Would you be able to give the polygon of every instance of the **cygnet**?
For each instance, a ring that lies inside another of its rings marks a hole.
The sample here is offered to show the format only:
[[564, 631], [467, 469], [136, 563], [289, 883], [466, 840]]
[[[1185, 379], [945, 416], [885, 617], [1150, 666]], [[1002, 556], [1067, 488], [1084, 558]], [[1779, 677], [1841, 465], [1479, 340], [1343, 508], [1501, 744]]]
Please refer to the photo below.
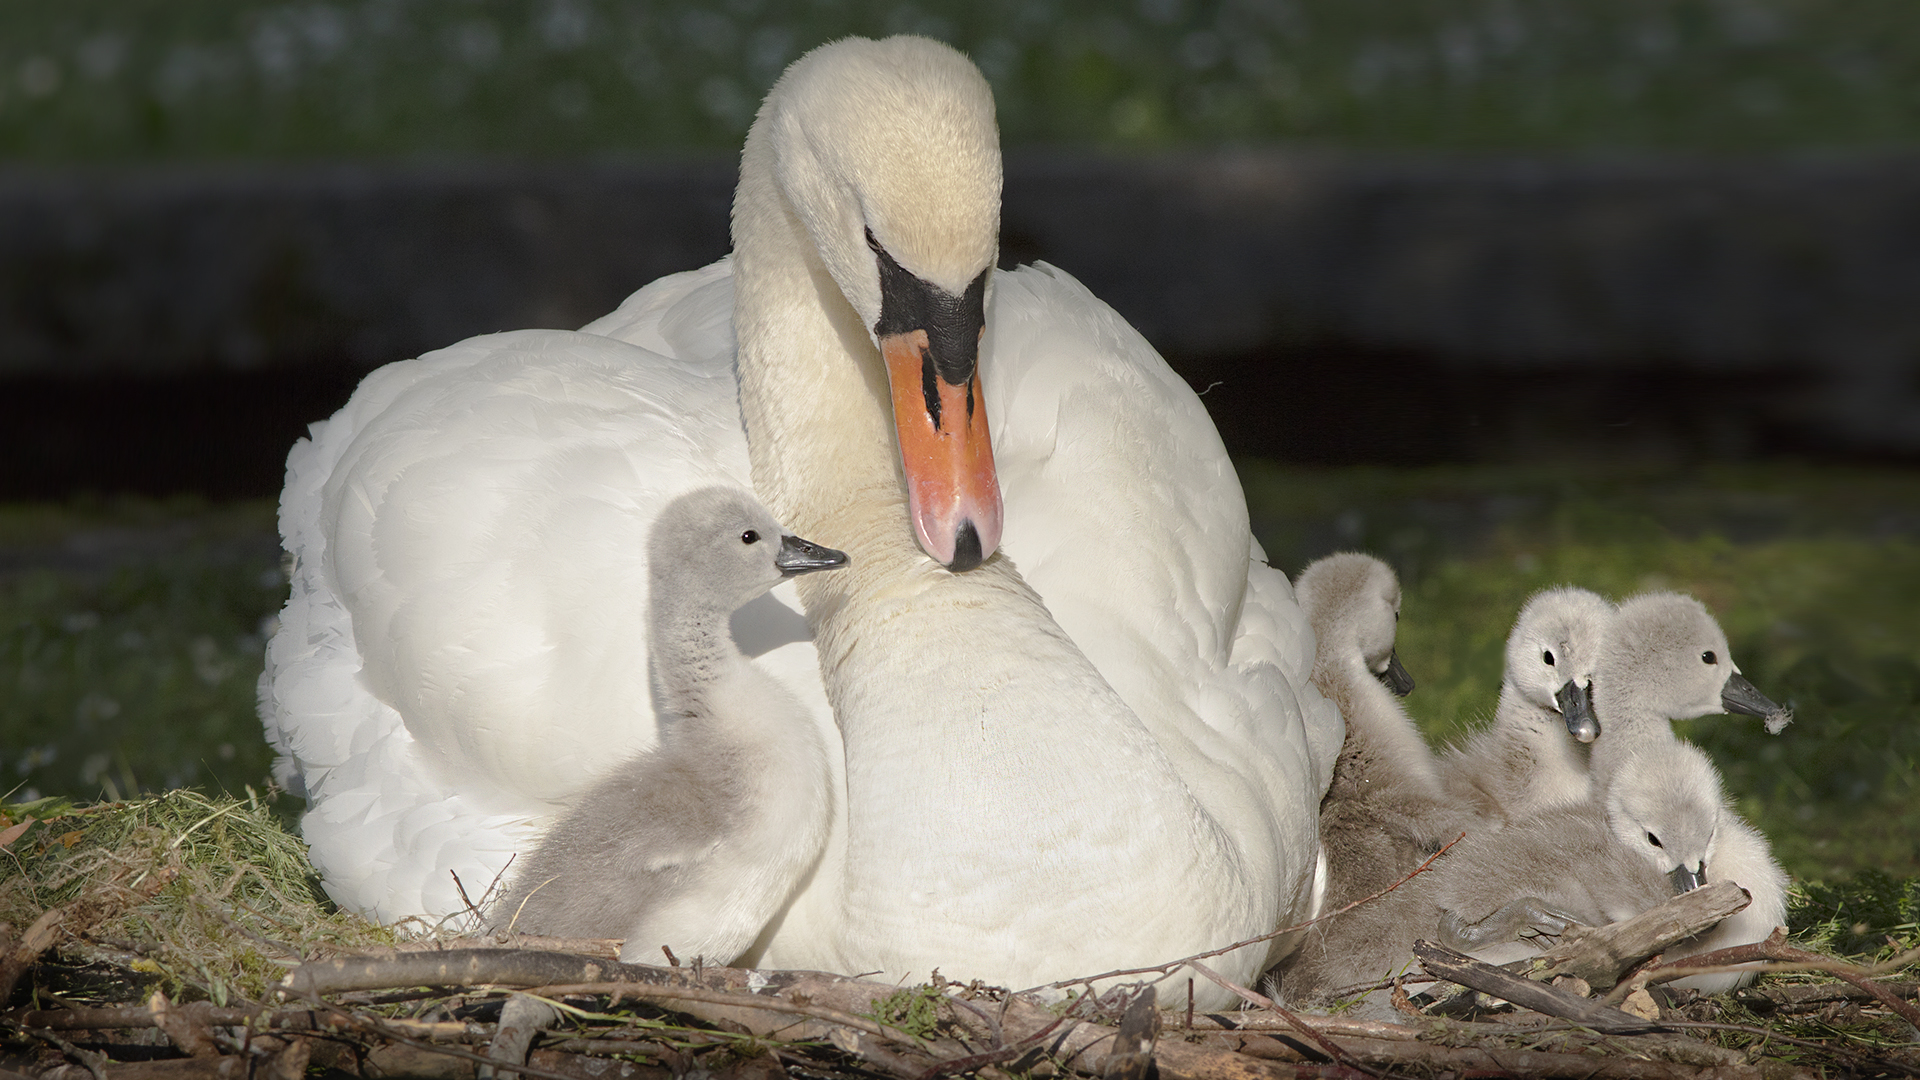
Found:
[[1601, 733], [1590, 698], [1594, 673], [1606, 628], [1616, 612], [1611, 602], [1586, 589], [1564, 587], [1538, 592], [1523, 607], [1507, 640], [1505, 672], [1494, 721], [1442, 756], [1438, 767], [1445, 792], [1490, 820], [1503, 823], [1516, 821], [1552, 807], [1578, 804], [1591, 796], [1586, 746]]
[[1357, 553], [1339, 553], [1314, 562], [1299, 576], [1295, 593], [1315, 632], [1316, 651], [1312, 682], [1338, 707], [1346, 721], [1346, 733], [1321, 810], [1320, 835], [1328, 870], [1325, 907], [1338, 907], [1392, 884], [1444, 842], [1453, 839], [1470, 819], [1442, 797], [1431, 752], [1398, 699], [1414, 687], [1394, 648], [1402, 593], [1395, 573], [1380, 559]]
[[658, 713], [665, 719], [658, 746], [625, 763], [589, 790], [546, 836], [489, 913], [495, 928], [558, 936], [625, 939], [622, 960], [659, 962], [663, 945], [682, 956], [724, 963], [744, 952], [791, 898], [822, 852], [833, 804], [826, 750], [813, 721], [787, 691], [740, 653], [728, 630], [731, 613], [787, 577], [844, 566], [848, 556], [786, 533], [768, 511], [744, 491], [717, 486], [683, 495], [663, 509], [650, 535], [649, 652]]
[[[1502, 830], [1471, 832], [1428, 871], [1373, 902], [1324, 922], [1283, 969], [1280, 988], [1290, 1001], [1304, 1002], [1407, 969], [1415, 940], [1425, 937], [1492, 963], [1502, 963], [1534, 954], [1572, 925], [1603, 925], [1630, 917], [1706, 880], [1732, 878], [1754, 894], [1751, 906], [1686, 947], [1687, 954], [1763, 937], [1784, 912], [1784, 880], [1755, 833], [1725, 807], [1714, 767], [1691, 745], [1680, 745], [1624, 763], [1604, 810], [1591, 801], [1548, 809]], [[1681, 984], [1716, 989], [1732, 986], [1739, 976], [1706, 976]]]
[[1731, 656], [1723, 630], [1697, 599], [1670, 591], [1632, 597], [1619, 606], [1603, 640], [1594, 682], [1594, 707], [1603, 727], [1590, 755], [1590, 771], [1595, 791], [1606, 791], [1620, 763], [1648, 748], [1670, 746], [1678, 742], [1670, 721], [1728, 712], [1764, 717], [1768, 731], [1777, 734], [1791, 719], [1790, 711], [1770, 700], [1740, 673]]
[[[1669, 959], [1760, 941], [1785, 922], [1788, 877], [1774, 859], [1765, 837], [1737, 815], [1725, 795], [1720, 774], [1706, 754], [1687, 741], [1676, 739], [1672, 745], [1652, 745], [1620, 765], [1607, 800], [1617, 839], [1666, 873], [1675, 894], [1715, 881], [1731, 880], [1749, 893], [1751, 903], [1704, 934], [1668, 951]], [[1687, 977], [1674, 985], [1713, 993], [1751, 982], [1752, 974], [1729, 973]], [[1635, 819], [1622, 807], [1652, 807], [1651, 814]]]

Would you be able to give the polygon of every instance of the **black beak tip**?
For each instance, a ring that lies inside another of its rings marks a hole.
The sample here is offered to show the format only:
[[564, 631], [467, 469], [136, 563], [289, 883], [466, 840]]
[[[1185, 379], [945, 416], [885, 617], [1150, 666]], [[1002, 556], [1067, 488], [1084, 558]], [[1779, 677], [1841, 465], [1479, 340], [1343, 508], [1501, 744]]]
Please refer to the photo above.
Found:
[[949, 570], [956, 573], [966, 572], [976, 568], [985, 562], [978, 530], [970, 519], [962, 522], [957, 532], [953, 559], [948, 565]]

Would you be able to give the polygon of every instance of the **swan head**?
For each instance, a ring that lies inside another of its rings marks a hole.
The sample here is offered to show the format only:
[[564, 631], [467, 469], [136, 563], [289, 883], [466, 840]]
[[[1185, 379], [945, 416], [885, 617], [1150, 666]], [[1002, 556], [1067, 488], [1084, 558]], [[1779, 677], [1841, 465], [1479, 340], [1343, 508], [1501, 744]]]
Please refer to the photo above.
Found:
[[1414, 689], [1414, 680], [1398, 659], [1395, 644], [1402, 592], [1393, 569], [1376, 557], [1347, 551], [1327, 556], [1304, 569], [1295, 584], [1296, 597], [1316, 633], [1316, 663], [1357, 663], [1397, 695], [1404, 696]]
[[914, 535], [925, 553], [956, 571], [973, 568], [993, 553], [1001, 537], [1002, 509], [977, 365], [990, 276], [997, 254], [1002, 162], [991, 91], [976, 67], [955, 49], [930, 39], [902, 36], [878, 41], [850, 38], [819, 47], [791, 65], [767, 97], [749, 139], [749, 157], [759, 143], [770, 152], [775, 183], [804, 230], [820, 263], [856, 313], [885, 362]]
[[1717, 770], [1703, 752], [1687, 742], [1672, 745], [1642, 750], [1624, 762], [1607, 791], [1607, 821], [1616, 839], [1669, 879], [1676, 894], [1704, 885], [1712, 868], [1725, 799]]
[[1677, 593], [1659, 592], [1633, 597], [1620, 605], [1605, 637], [1599, 668], [1601, 715], [1614, 711], [1607, 703], [1630, 701], [1641, 710], [1669, 719], [1686, 719], [1712, 714], [1734, 712], [1767, 718], [1769, 730], [1776, 732], [1790, 714], [1759, 691], [1740, 672], [1731, 657], [1723, 630], [1697, 599]]
[[668, 617], [726, 616], [788, 577], [845, 566], [849, 557], [843, 552], [807, 541], [788, 533], [764, 506], [747, 491], [716, 485], [691, 491], [672, 500], [656, 517], [648, 545], [653, 606]]
[[1507, 640], [1505, 680], [1532, 706], [1560, 714], [1571, 737], [1588, 744], [1600, 734], [1601, 727], [1593, 709], [1591, 696], [1594, 672], [1607, 625], [1614, 615], [1614, 606], [1596, 594], [1581, 588], [1563, 587], [1538, 592], [1524, 605]]

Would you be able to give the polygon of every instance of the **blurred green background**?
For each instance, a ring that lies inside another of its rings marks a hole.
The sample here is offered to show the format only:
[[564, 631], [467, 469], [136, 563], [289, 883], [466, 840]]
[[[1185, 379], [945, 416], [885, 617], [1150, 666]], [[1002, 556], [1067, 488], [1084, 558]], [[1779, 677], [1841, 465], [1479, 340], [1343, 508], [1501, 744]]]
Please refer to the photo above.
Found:
[[[846, 33], [928, 32], [968, 50], [993, 83], [1008, 145], [1154, 149], [1245, 143], [1424, 153], [1834, 155], [1903, 152], [1920, 145], [1920, 11], [1908, 0], [1270, 0], [1266, 2], [978, 0], [964, 2], [503, 0], [246, 3], [239, 0], [70, 0], [0, 5], [0, 162], [22, 165], [393, 158], [539, 159], [734, 152], [763, 90], [805, 48]], [[1763, 690], [1797, 708], [1797, 722], [1775, 738], [1747, 720], [1708, 717], [1682, 726], [1718, 760], [1742, 811], [1770, 834], [1780, 857], [1802, 879], [1920, 871], [1920, 471], [1898, 465], [1578, 461], [1502, 465], [1311, 469], [1249, 459], [1240, 463], [1258, 530], [1276, 565], [1290, 572], [1332, 549], [1372, 549], [1397, 565], [1407, 589], [1401, 653], [1421, 683], [1408, 708], [1441, 740], [1491, 714], [1506, 629], [1532, 590], [1571, 581], [1616, 597], [1653, 587], [1693, 591], [1722, 618], [1738, 663]], [[0, 793], [98, 798], [185, 784], [261, 788], [270, 762], [253, 710], [263, 642], [284, 594], [270, 504], [77, 496], [66, 503], [0, 506]], [[1875, 925], [1912, 921], [1920, 896], [1909, 882], [1888, 894], [1903, 896]]]
[[68, 0], [0, 5], [0, 156], [48, 161], [457, 155], [510, 156], [737, 148], [759, 98], [786, 64], [812, 45], [846, 34], [929, 33], [969, 51], [994, 85], [1007, 141], [1135, 146], [1275, 140], [1401, 149], [1756, 151], [1911, 146], [1920, 127], [1920, 22], [1908, 0], [1468, 0], [983, 0], [893, 3], [876, 0], [442, 0], [344, 0], [262, 4], [235, 0]]

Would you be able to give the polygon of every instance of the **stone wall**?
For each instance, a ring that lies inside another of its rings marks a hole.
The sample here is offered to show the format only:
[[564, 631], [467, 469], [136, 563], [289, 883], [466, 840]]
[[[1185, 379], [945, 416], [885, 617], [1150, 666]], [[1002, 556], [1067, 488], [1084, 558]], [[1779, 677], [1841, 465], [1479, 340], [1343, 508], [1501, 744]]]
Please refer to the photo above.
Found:
[[[1698, 423], [1679, 442], [1711, 453], [1802, 452], [1920, 456], [1920, 158], [1741, 161], [1428, 159], [1269, 151], [1135, 159], [1029, 153], [1008, 158], [1002, 262], [1046, 259], [1072, 272], [1141, 328], [1208, 397], [1236, 450], [1330, 460], [1432, 460], [1524, 454], [1568, 428]], [[89, 401], [136, 395], [119, 423], [139, 421], [139, 399], [170, 392], [185, 400], [292, 394], [287, 415], [325, 416], [364, 370], [481, 332], [525, 326], [577, 327], [657, 275], [700, 265], [724, 253], [733, 163], [710, 160], [578, 164], [162, 167], [126, 172], [0, 172], [0, 454], [57, 455], [120, 431], [80, 432]]]

